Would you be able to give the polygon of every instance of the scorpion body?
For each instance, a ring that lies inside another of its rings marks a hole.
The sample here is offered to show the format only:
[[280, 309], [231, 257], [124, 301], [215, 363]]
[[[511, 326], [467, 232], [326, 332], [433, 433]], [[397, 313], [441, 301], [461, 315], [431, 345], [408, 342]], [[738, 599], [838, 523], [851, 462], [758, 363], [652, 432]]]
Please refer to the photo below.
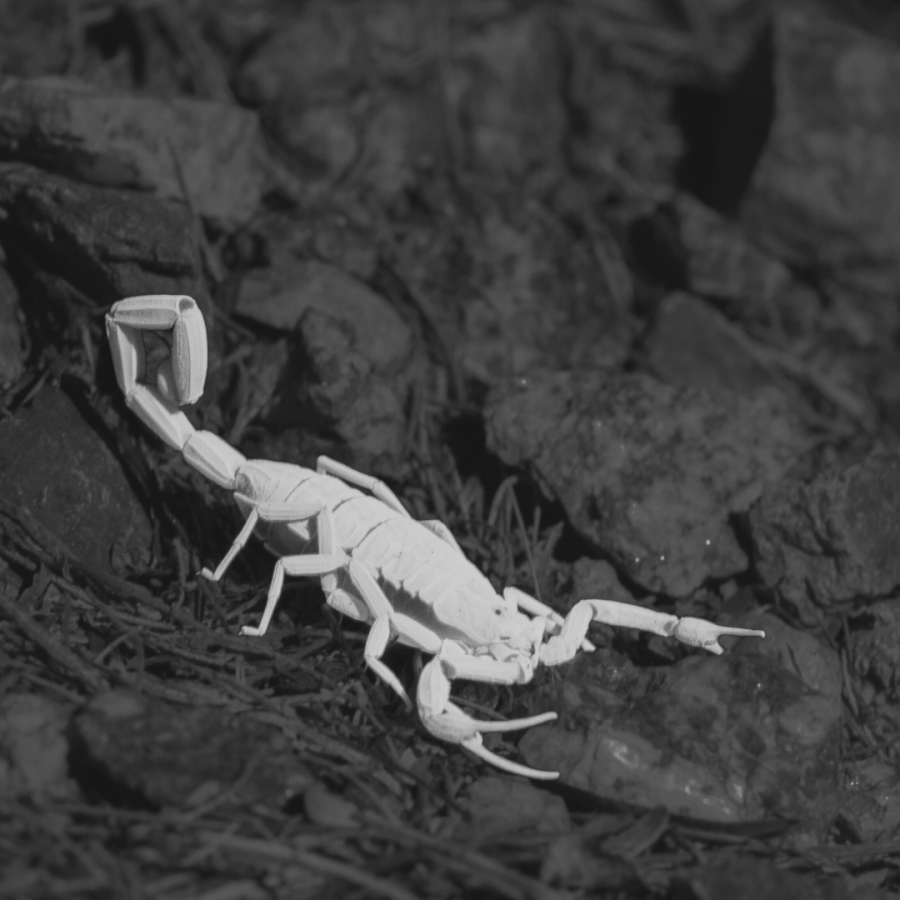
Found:
[[[580, 600], [565, 616], [513, 586], [498, 594], [485, 576], [467, 559], [448, 528], [438, 520], [416, 521], [385, 483], [324, 456], [318, 459], [316, 470], [265, 460], [249, 460], [215, 434], [196, 430], [178, 407], [196, 401], [203, 392], [207, 363], [206, 329], [199, 309], [192, 298], [173, 294], [129, 298], [113, 305], [106, 321], [117, 379], [129, 407], [164, 441], [183, 454], [188, 463], [233, 494], [246, 522], [215, 571], [203, 569], [200, 574], [217, 582], [252, 534], [256, 534], [277, 558], [259, 626], [243, 626], [241, 634], [260, 637], [267, 631], [288, 575], [320, 577], [327, 604], [341, 613], [371, 626], [364, 650], [366, 664], [411, 707], [406, 689], [381, 658], [392, 639], [431, 655], [418, 680], [416, 703], [424, 727], [434, 736], [461, 745], [501, 769], [534, 778], [556, 778], [557, 773], [534, 770], [492, 752], [483, 746], [482, 733], [526, 728], [557, 718], [553, 712], [510, 721], [488, 722], [472, 718], [449, 699], [454, 678], [505, 684], [529, 682], [538, 664], [555, 665], [571, 660], [579, 650], [593, 650], [585, 635], [592, 620], [649, 631], [721, 654], [720, 635], [762, 636], [763, 632], [720, 626], [700, 619], [676, 617], [632, 604], [603, 600]], [[156, 371], [155, 384], [148, 376], [143, 332], [170, 332], [171, 354]]]

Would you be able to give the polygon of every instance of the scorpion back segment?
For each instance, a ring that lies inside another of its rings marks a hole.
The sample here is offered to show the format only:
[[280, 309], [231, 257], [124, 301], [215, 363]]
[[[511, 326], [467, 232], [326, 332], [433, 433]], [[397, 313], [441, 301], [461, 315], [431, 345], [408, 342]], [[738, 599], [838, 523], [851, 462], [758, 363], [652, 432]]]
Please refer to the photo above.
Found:
[[[222, 487], [232, 491], [246, 522], [215, 571], [203, 570], [202, 575], [217, 582], [254, 532], [277, 558], [264, 611], [258, 627], [244, 627], [241, 634], [259, 636], [267, 630], [287, 576], [319, 576], [327, 602], [333, 609], [371, 626], [364, 653], [367, 665], [411, 707], [411, 700], [397, 677], [381, 660], [391, 639], [432, 655], [419, 678], [415, 699], [422, 722], [431, 735], [463, 746], [503, 771], [549, 780], [559, 774], [531, 769], [490, 752], [482, 744], [483, 733], [521, 729], [556, 719], [555, 712], [509, 721], [484, 723], [469, 716], [449, 699], [453, 679], [463, 679], [502, 684], [527, 683], [539, 664], [556, 665], [572, 659], [578, 651], [594, 649], [585, 637], [591, 621], [648, 631], [720, 654], [719, 636], [764, 636], [763, 632], [719, 626], [705, 620], [668, 615], [631, 604], [595, 599], [578, 601], [565, 618], [519, 589], [508, 587], [498, 595], [484, 575], [466, 558], [447, 527], [439, 521], [415, 521], [385, 483], [325, 457], [319, 457], [316, 470], [264, 460], [249, 460], [216, 435], [195, 429], [178, 407], [196, 401], [202, 394], [207, 365], [206, 329], [198, 305], [188, 296], [156, 295], [129, 298], [113, 305], [107, 317], [107, 329], [118, 382], [128, 405], [163, 441], [182, 453], [187, 462]], [[171, 332], [171, 354], [149, 382], [143, 338], [143, 332]]]

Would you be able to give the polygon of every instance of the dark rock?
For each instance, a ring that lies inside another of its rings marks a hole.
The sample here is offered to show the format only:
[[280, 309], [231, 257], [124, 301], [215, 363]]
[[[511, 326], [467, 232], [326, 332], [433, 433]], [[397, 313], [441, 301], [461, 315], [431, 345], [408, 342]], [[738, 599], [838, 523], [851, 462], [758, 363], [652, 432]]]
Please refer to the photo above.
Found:
[[554, 25], [552, 16], [535, 8], [521, 14], [489, 22], [453, 43], [445, 75], [445, 89], [454, 118], [459, 124], [465, 159], [476, 168], [502, 172], [520, 178], [536, 166], [552, 164], [560, 156], [566, 132], [567, 115], [563, 99], [564, 67], [564, 47]]
[[729, 622], [738, 626], [765, 631], [765, 639], [761, 641], [736, 640], [730, 652], [766, 656], [785, 669], [799, 676], [807, 687], [836, 701], [840, 700], [843, 688], [843, 677], [840, 659], [837, 652], [809, 633], [791, 627], [780, 619], [758, 608], [750, 612], [742, 614], [739, 621]]
[[190, 808], [234, 788], [233, 803], [262, 804], [279, 808], [315, 780], [295, 759], [286, 740], [277, 729], [253, 719], [213, 707], [183, 707], [126, 691], [115, 691], [97, 696], [73, 721], [71, 731], [73, 773], [86, 793], [102, 796], [119, 805]]
[[743, 570], [747, 563], [728, 522], [729, 515], [747, 510], [766, 484], [780, 476], [804, 446], [803, 436], [778, 397], [765, 393], [719, 405], [703, 392], [669, 387], [645, 375], [580, 372], [553, 372], [499, 387], [492, 392], [484, 409], [488, 444], [508, 465], [526, 466], [549, 496], [559, 498], [576, 530], [643, 587], [677, 596], [685, 595], [709, 577], [725, 578]]
[[235, 79], [236, 90], [243, 101], [254, 106], [265, 106], [285, 97], [294, 95], [311, 105], [326, 99], [342, 99], [361, 86], [365, 71], [363, 35], [360, 4], [334, 4], [320, 1], [306, 4], [279, 27], [273, 28], [264, 40], [258, 40], [255, 47], [242, 64]]
[[511, 834], [524, 831], [534, 833], [561, 833], [570, 830], [571, 824], [566, 804], [561, 798], [540, 790], [524, 780], [489, 774], [480, 778], [469, 786], [462, 804], [468, 815], [467, 821], [459, 823], [455, 830], [457, 834], [469, 836], [475, 833], [481, 836]]
[[702, 301], [686, 293], [679, 292], [665, 297], [657, 312], [645, 346], [647, 369], [663, 381], [674, 386], [700, 388], [725, 400], [729, 394], [750, 394], [764, 387], [774, 388], [782, 384], [772, 367], [753, 346], [742, 331]]
[[238, 93], [248, 102], [265, 107], [272, 133], [303, 173], [307, 185], [322, 186], [330, 191], [338, 180], [363, 186], [388, 202], [419, 181], [422, 172], [447, 153], [444, 87], [430, 77], [408, 79], [410, 59], [422, 59], [422, 48], [437, 46], [436, 19], [415, 4], [351, 3], [339, 5], [314, 1], [256, 43], [240, 70], [236, 82]]
[[[662, 669], [633, 669], [620, 656], [611, 677], [609, 652], [599, 651], [579, 657], [559, 689], [552, 705], [561, 714], [558, 722], [528, 730], [518, 746], [529, 766], [560, 771], [562, 782], [608, 798], [650, 806], [663, 806], [674, 813], [721, 822], [737, 822], [777, 816], [799, 819], [803, 830], [824, 838], [837, 812], [838, 761], [841, 727], [841, 697], [811, 690], [800, 678], [765, 655], [749, 652], [718, 657], [694, 656]], [[546, 697], [535, 696], [531, 708], [546, 708]]]
[[65, 734], [69, 719], [69, 712], [60, 704], [48, 698], [31, 694], [9, 694], [0, 700], [0, 797], [5, 801], [23, 798], [39, 805], [43, 799], [74, 799], [77, 792], [69, 779], [67, 758], [69, 747]]
[[890, 741], [900, 726], [900, 602], [895, 598], [869, 604], [854, 619], [849, 635], [849, 657], [853, 688], [860, 707], [859, 716], [878, 741]]
[[470, 288], [463, 314], [463, 335], [457, 355], [464, 373], [490, 384], [500, 378], [567, 366], [605, 367], [617, 365], [626, 355], [634, 326], [610, 296], [597, 262], [574, 246], [562, 223], [536, 203], [516, 201], [508, 203], [502, 198], [498, 202], [485, 204], [477, 231], [469, 235]]
[[287, 261], [275, 268], [253, 269], [241, 281], [236, 312], [262, 324], [285, 331], [293, 330], [307, 310], [313, 309], [347, 323], [361, 336], [359, 351], [368, 361], [376, 372], [396, 372], [408, 362], [413, 350], [413, 332], [404, 320], [383, 297], [361, 282], [332, 265], [315, 260]]
[[769, 486], [751, 510], [749, 518], [757, 568], [767, 584], [776, 587], [781, 597], [790, 602], [805, 621], [812, 625], [820, 619], [814, 607], [827, 611], [864, 599], [882, 598], [900, 583], [900, 558], [896, 551], [900, 537], [900, 454], [877, 450], [856, 463], [831, 465], [808, 480], [793, 476]]
[[[690, 196], [682, 193], [633, 224], [632, 231], [635, 252], [641, 267], [651, 279], [670, 289], [684, 289], [719, 306], [728, 317], [754, 328], [763, 327], [787, 334], [806, 334], [812, 329], [821, 310], [821, 302], [813, 290], [798, 280], [784, 263], [755, 246], [738, 227]], [[661, 259], [668, 254], [671, 258], [664, 267]]]
[[[540, 202], [508, 191], [483, 192], [472, 207], [455, 208], [452, 196], [435, 191], [429, 198], [430, 216], [398, 235], [393, 248], [398, 273], [409, 287], [461, 377], [483, 388], [501, 378], [572, 365], [592, 369], [616, 366], [625, 360], [636, 328], [621, 300], [610, 287], [606, 272], [595, 256], [593, 243], [575, 240], [563, 220]], [[617, 245], [611, 235], [603, 234], [610, 244], [608, 256], [612, 257]]]
[[0, 487], [5, 500], [27, 509], [38, 522], [61, 539], [84, 562], [102, 569], [146, 564], [152, 540], [152, 526], [109, 448], [86, 422], [78, 408], [63, 391], [46, 386], [27, 407], [0, 421]]
[[900, 288], [900, 131], [900, 99], [894, 87], [900, 77], [900, 60], [893, 45], [846, 23], [827, 10], [824, 3], [790, 2], [774, 6], [775, 118], [740, 215], [752, 239], [797, 269], [814, 271], [833, 296], [843, 293], [848, 306], [866, 310], [870, 341], [880, 344], [898, 325], [897, 293]]
[[288, 213], [277, 211], [258, 217], [236, 236], [234, 241], [246, 265], [269, 265], [276, 268], [299, 259], [317, 259], [330, 264], [364, 282], [370, 281], [376, 274], [379, 256], [374, 233], [375, 225], [361, 204], [348, 201], [346, 205], [318, 207]]
[[15, 382], [23, 374], [26, 355], [26, 339], [19, 293], [6, 268], [0, 264], [0, 389]]
[[[567, 52], [565, 98], [571, 113], [566, 136], [567, 149], [581, 168], [618, 185], [631, 179], [639, 185], [669, 183], [686, 150], [684, 138], [672, 115], [672, 73], [656, 62], [641, 69], [617, 63], [619, 52], [641, 54], [642, 50], [634, 44], [623, 48], [624, 31], [609, 28], [610, 21], [603, 9], [585, 5], [556, 5], [560, 30], [564, 32]], [[645, 7], [641, 17], [661, 14], [661, 8]]]
[[584, 557], [576, 561], [572, 568], [573, 587], [571, 594], [571, 606], [583, 599], [605, 599], [633, 603], [635, 598], [620, 582], [614, 567], [609, 562]]
[[62, 74], [71, 59], [71, 32], [66, 10], [55, 0], [0, 0], [0, 22], [4, 23], [0, 37], [0, 73], [4, 76], [35, 76], [53, 73]]
[[900, 777], [895, 766], [873, 757], [845, 764], [845, 779], [842, 797], [841, 813], [855, 831], [857, 839], [863, 843], [895, 840], [900, 830]]
[[93, 187], [48, 174], [30, 167], [13, 164], [0, 167], [0, 205], [5, 210], [8, 240], [20, 251], [24, 264], [62, 279], [101, 306], [129, 296], [159, 293], [186, 293], [196, 296], [205, 292], [196, 247], [195, 219], [188, 208], [181, 203], [160, 200], [138, 192]]
[[732, 852], [722, 854], [714, 862], [701, 865], [686, 877], [696, 900], [759, 900], [762, 896], [768, 900], [865, 900], [888, 900], [889, 894], [869, 885], [861, 884], [851, 885], [842, 880], [786, 870], [767, 860]]
[[296, 329], [297, 345], [273, 395], [271, 408], [265, 417], [266, 424], [277, 430], [299, 426], [323, 429], [337, 434], [353, 451], [356, 465], [368, 469], [374, 465], [396, 463], [402, 455], [406, 430], [406, 415], [398, 392], [403, 387], [372, 371], [372, 364], [358, 349], [357, 332], [348, 321], [332, 317], [310, 307], [302, 315]]
[[249, 219], [256, 209], [267, 181], [264, 148], [256, 115], [237, 106], [183, 97], [167, 100], [131, 94], [106, 93], [68, 78], [9, 79], [0, 86], [0, 155], [34, 163], [58, 173], [99, 185], [151, 190], [160, 198], [186, 201], [198, 215], [224, 226], [233, 226]]
[[364, 128], [359, 135], [362, 159], [357, 159], [353, 171], [353, 179], [375, 195], [375, 202], [384, 205], [402, 201], [405, 194], [413, 192], [430, 173], [441, 166], [447, 153], [446, 122], [436, 90], [433, 86], [419, 85], [381, 93], [368, 99], [364, 111]]

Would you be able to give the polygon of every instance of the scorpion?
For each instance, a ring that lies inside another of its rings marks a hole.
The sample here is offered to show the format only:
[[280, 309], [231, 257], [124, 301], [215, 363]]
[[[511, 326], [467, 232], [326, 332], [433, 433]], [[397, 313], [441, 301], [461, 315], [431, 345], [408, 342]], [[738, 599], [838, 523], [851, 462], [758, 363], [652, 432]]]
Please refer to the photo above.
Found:
[[[147, 295], [115, 302], [105, 320], [117, 380], [128, 407], [168, 445], [181, 452], [187, 463], [233, 495], [245, 523], [215, 570], [202, 569], [200, 575], [217, 583], [254, 533], [277, 558], [259, 625], [242, 627], [241, 635], [263, 636], [269, 627], [287, 576], [318, 576], [329, 608], [371, 627], [363, 647], [366, 665], [412, 709], [413, 703], [399, 678], [382, 660], [388, 645], [394, 640], [431, 656], [419, 675], [415, 702], [424, 728], [435, 737], [463, 747], [501, 770], [535, 779], [556, 779], [560, 773], [533, 769], [491, 752], [482, 742], [484, 733], [521, 730], [556, 719], [555, 711], [506, 721], [483, 721], [472, 717], [450, 699], [454, 679], [509, 685], [529, 683], [538, 665], [557, 666], [594, 647], [585, 637], [592, 621], [651, 632], [715, 653], [724, 652], [718, 640], [723, 635], [765, 637], [762, 631], [720, 626], [702, 619], [676, 616], [628, 603], [599, 599], [580, 599], [565, 616], [516, 587], [506, 587], [501, 594], [466, 556], [447, 526], [439, 520], [416, 521], [386, 483], [327, 457], [319, 456], [315, 469], [266, 460], [249, 460], [213, 432], [196, 430], [179, 407], [196, 402], [203, 393], [208, 363], [207, 332], [198, 303], [186, 295]], [[171, 349], [152, 377], [147, 371], [146, 331], [164, 335]]]

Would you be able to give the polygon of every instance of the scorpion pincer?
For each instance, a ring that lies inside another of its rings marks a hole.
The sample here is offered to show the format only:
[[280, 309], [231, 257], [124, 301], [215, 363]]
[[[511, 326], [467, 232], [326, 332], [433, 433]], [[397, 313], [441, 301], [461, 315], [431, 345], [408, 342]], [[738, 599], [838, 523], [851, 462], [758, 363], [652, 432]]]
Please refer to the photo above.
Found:
[[[557, 718], [554, 712], [514, 720], [487, 722], [472, 718], [450, 700], [451, 684], [456, 678], [507, 685], [530, 682], [538, 665], [557, 665], [572, 659], [578, 651], [594, 649], [585, 636], [592, 621], [647, 631], [720, 654], [719, 636], [764, 636], [763, 632], [717, 625], [697, 618], [680, 618], [631, 604], [599, 599], [580, 600], [565, 618], [521, 590], [509, 586], [499, 595], [484, 576], [466, 557], [442, 521], [415, 521], [386, 483], [323, 456], [314, 469], [266, 460], [249, 460], [213, 433], [195, 429], [178, 407], [196, 402], [203, 392], [207, 367], [207, 334], [202, 314], [192, 297], [175, 295], [129, 297], [113, 305], [107, 317], [107, 328], [117, 379], [128, 406], [165, 442], [182, 453], [187, 463], [233, 494], [246, 522], [215, 571], [204, 569], [200, 574], [217, 582], [254, 532], [277, 558], [260, 625], [241, 629], [243, 635], [262, 636], [269, 626], [287, 576], [318, 576], [329, 607], [371, 626], [364, 649], [365, 663], [411, 707], [406, 689], [381, 659], [392, 639], [431, 655], [417, 682], [417, 706], [424, 728], [439, 739], [456, 743], [503, 770], [533, 778], [552, 779], [559, 773], [534, 770], [493, 753], [483, 746], [483, 733], [523, 729]], [[171, 332], [171, 351], [152, 383], [148, 378], [143, 332]]]

